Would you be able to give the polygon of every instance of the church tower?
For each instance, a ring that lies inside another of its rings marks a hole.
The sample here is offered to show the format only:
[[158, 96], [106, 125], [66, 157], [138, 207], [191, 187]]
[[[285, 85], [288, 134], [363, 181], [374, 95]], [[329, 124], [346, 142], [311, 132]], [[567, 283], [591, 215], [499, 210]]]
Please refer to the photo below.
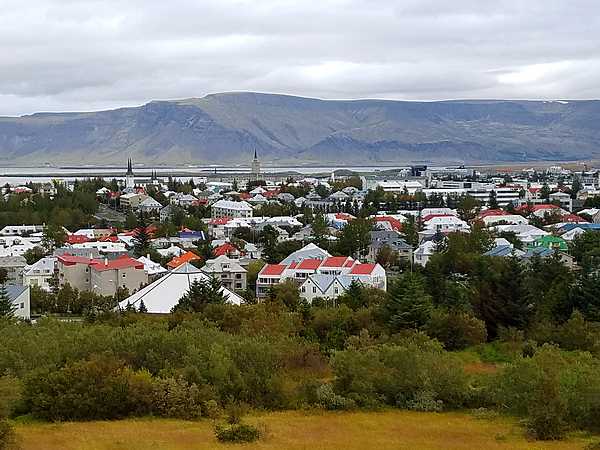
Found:
[[260, 161], [258, 158], [256, 148], [254, 151], [254, 157], [252, 161], [251, 168], [251, 170], [252, 180], [255, 181], [259, 180], [261, 175], [261, 166]]
[[126, 176], [126, 189], [134, 189], [135, 185], [134, 175], [133, 173], [132, 164], [132, 160], [128, 158], [128, 166]]

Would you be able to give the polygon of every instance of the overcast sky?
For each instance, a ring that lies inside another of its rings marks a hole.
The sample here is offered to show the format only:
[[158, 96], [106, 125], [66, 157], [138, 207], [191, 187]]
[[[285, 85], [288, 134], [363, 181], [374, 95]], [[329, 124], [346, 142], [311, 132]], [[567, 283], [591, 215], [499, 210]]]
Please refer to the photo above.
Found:
[[372, 98], [419, 100], [473, 98], [583, 99], [600, 98], [600, 0], [591, 0], [219, 0], [0, 0], [0, 115], [18, 115], [41, 111], [93, 110], [141, 104], [151, 100], [196, 97], [223, 91], [254, 91], [284, 93], [333, 99]]

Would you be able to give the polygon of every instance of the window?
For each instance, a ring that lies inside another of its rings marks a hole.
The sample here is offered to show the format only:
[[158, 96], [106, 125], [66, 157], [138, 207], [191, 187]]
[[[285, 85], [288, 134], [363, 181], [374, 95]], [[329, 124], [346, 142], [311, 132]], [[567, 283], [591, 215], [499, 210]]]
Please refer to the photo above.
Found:
[[20, 309], [24, 309], [25, 308], [25, 304], [23, 303], [24, 302], [20, 303]]
[[316, 293], [317, 291], [316, 287], [313, 287], [312, 289], [313, 293]]
[[125, 273], [121, 276], [124, 278], [126, 278], [126, 274]]
[[306, 292], [306, 288], [304, 287], [305, 286], [301, 287], [301, 292], [304, 293]]
[[338, 294], [339, 293], [339, 289], [336, 287], [334, 290], [335, 294]]
[[236, 288], [237, 289], [241, 289], [242, 287], [242, 283], [237, 283], [235, 284]]
[[237, 279], [241, 279], [241, 274], [236, 274], [235, 277]]

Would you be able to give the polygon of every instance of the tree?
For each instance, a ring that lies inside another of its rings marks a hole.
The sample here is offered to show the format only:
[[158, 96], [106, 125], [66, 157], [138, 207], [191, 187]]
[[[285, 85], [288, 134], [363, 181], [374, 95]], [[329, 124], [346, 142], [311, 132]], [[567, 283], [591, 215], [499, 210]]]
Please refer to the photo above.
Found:
[[348, 223], [342, 230], [338, 238], [337, 247], [338, 253], [358, 258], [363, 256], [371, 242], [371, 233], [373, 226], [373, 220], [361, 218], [357, 218], [348, 222]]
[[551, 191], [547, 183], [544, 183], [541, 188], [540, 191], [540, 195], [543, 200], [549, 201], [549, 198]]
[[574, 176], [574, 177], [571, 188], [571, 198], [576, 200], [578, 192], [583, 188], [581, 187], [583, 187], [579, 177], [578, 176]]
[[143, 313], [144, 314], [148, 312], [147, 308], [143, 300], [143, 298], [140, 302], [138, 310], [139, 313]]
[[414, 247], [418, 245], [419, 238], [418, 234], [419, 228], [417, 221], [414, 215], [408, 214], [406, 220], [402, 225], [402, 233], [406, 242]]
[[44, 227], [42, 239], [42, 245], [47, 252], [51, 252], [55, 249], [60, 247], [65, 244], [67, 240], [67, 236], [65, 231], [63, 227], [52, 223], [49, 223]]
[[498, 209], [499, 207], [497, 199], [497, 195], [495, 191], [496, 190], [492, 190], [489, 195], [489, 201], [488, 201], [490, 210], [491, 209]]
[[293, 280], [287, 280], [273, 286], [269, 295], [270, 300], [283, 305], [294, 312], [297, 309], [300, 303], [300, 297], [297, 285]]
[[378, 251], [376, 257], [376, 262], [382, 266], [387, 269], [398, 265], [399, 260], [398, 256], [398, 252], [394, 251], [389, 245], [383, 245]]
[[328, 224], [323, 215], [319, 210], [314, 216], [311, 226], [314, 238], [314, 241], [318, 246], [323, 247], [327, 244], [328, 228]]
[[478, 200], [471, 196], [466, 195], [461, 197], [457, 206], [457, 211], [461, 219], [468, 222], [472, 221], [476, 217], [480, 210], [481, 204]]
[[46, 254], [45, 250], [41, 247], [40, 246], [36, 246], [26, 251], [23, 255], [27, 262], [27, 264], [31, 265], [35, 263], [44, 257]]
[[413, 273], [408, 273], [401, 277], [392, 284], [389, 290], [388, 299], [384, 305], [384, 312], [388, 319], [388, 323], [393, 330], [397, 331], [404, 328], [410, 328], [419, 329], [425, 326], [429, 320], [433, 309], [432, 299], [426, 292], [423, 279], [421, 275]]
[[0, 318], [12, 318], [16, 309], [13, 303], [9, 297], [7, 291], [6, 286], [3, 282], [0, 286]]
[[133, 235], [134, 249], [134, 253], [137, 257], [146, 256], [150, 252], [151, 248], [151, 236], [148, 230], [148, 225], [144, 213], [140, 211], [137, 222], [137, 226], [135, 230]]
[[171, 312], [183, 311], [190, 312], [201, 312], [208, 304], [225, 304], [226, 298], [222, 291], [222, 282], [217, 278], [211, 276], [209, 280], [194, 280], [189, 289], [179, 301], [178, 304], [173, 307]]

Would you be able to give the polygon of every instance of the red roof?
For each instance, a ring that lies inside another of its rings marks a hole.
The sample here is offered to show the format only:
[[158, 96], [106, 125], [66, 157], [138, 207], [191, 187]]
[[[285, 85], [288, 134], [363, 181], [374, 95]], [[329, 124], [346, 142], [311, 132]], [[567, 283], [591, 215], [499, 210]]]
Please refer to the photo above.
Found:
[[340, 267], [340, 268], [344, 266], [349, 257], [343, 256], [339, 256], [335, 257], [329, 257], [324, 260], [321, 266], [322, 267]]
[[528, 211], [535, 212], [540, 210], [553, 209], [558, 209], [560, 208], [556, 205], [552, 204], [544, 204], [530, 205], [524, 204], [517, 208], [516, 209], [516, 210], [521, 211]]
[[108, 236], [100, 238], [99, 241], [102, 242], [110, 242], [117, 243], [120, 241], [118, 237], [113, 235], [112, 236]]
[[67, 236], [67, 243], [70, 244], [79, 244], [88, 242], [91, 240], [85, 235], [80, 235], [72, 234]]
[[536, 193], [540, 191], [542, 189], [539, 187], [531, 187], [527, 190], [532, 193]]
[[482, 219], [486, 217], [495, 216], [502, 216], [509, 215], [509, 213], [501, 209], [489, 209], [484, 211], [483, 211], [479, 214], [479, 218]]
[[372, 273], [376, 266], [376, 264], [367, 263], [364, 263], [360, 264], [356, 264], [352, 269], [349, 274], [360, 275], [368, 275]]
[[587, 223], [587, 221], [581, 217], [575, 214], [568, 214], [563, 216], [561, 220], [564, 222], [579, 223]]
[[232, 253], [239, 252], [238, 248], [229, 242], [225, 242], [225, 243], [215, 248], [213, 251], [214, 256], [218, 256], [227, 255]]
[[343, 220], [350, 221], [354, 219], [355, 217], [349, 214], [345, 213], [336, 213], [335, 216], [335, 218], [339, 220]]
[[178, 257], [174, 257], [167, 265], [169, 268], [174, 269], [186, 263], [193, 261], [202, 259], [199, 256], [192, 252], [189, 252], [189, 251], [184, 254]]
[[388, 222], [392, 228], [393, 230], [400, 231], [402, 228], [402, 223], [397, 219], [393, 217], [387, 216], [377, 216], [379, 217], [375, 217], [376, 222]]
[[116, 270], [120, 270], [128, 268], [144, 269], [144, 264], [128, 256], [122, 256], [114, 260], [106, 261], [95, 260], [91, 265], [97, 271]]
[[95, 260], [88, 258], [87, 258], [76, 256], [71, 255], [71, 254], [66, 253], [58, 257], [58, 261], [65, 265], [85, 264], [87, 265], [92, 264]]
[[315, 270], [321, 265], [322, 261], [323, 260], [319, 259], [313, 258], [315, 259], [305, 259], [300, 262], [296, 268], [298, 270]]
[[138, 261], [130, 257], [125, 255], [113, 260], [106, 260], [92, 259], [70, 255], [71, 254], [65, 254], [57, 258], [63, 264], [69, 266], [77, 264], [84, 264], [94, 268], [94, 270], [99, 271], [124, 269], [127, 268], [144, 269], [144, 265]]
[[228, 222], [232, 220], [230, 217], [223, 217], [219, 218], [215, 218], [210, 220], [209, 223], [211, 225], [224, 225], [228, 223]]
[[263, 267], [263, 268], [260, 273], [261, 275], [270, 276], [277, 276], [282, 274], [286, 268], [286, 266], [281, 264], [268, 264]]
[[289, 266], [290, 269], [295, 269], [298, 264], [298, 262], [297, 261], [293, 261]]
[[439, 217], [457, 217], [451, 214], [430, 214], [425, 216], [422, 219], [423, 222], [426, 222], [434, 218]]
[[269, 190], [261, 194], [266, 198], [272, 198], [276, 197], [279, 193], [279, 190]]
[[246, 200], [251, 198], [253, 196], [250, 194], [245, 192], [241, 192], [239, 196], [240, 200]]

